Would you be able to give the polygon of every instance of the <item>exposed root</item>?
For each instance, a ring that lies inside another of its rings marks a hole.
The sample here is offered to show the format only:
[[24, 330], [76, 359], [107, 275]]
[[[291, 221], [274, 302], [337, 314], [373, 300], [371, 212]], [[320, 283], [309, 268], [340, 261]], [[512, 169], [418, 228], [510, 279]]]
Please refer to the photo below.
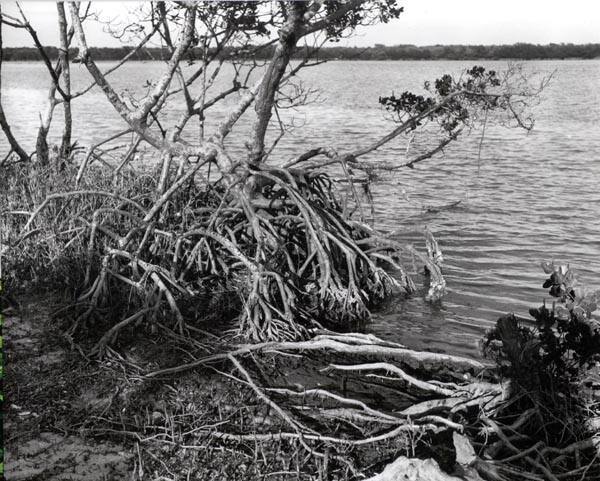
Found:
[[[296, 340], [309, 337], [308, 330], [325, 325], [344, 330], [360, 327], [370, 319], [370, 308], [392, 295], [400, 293], [413, 294], [416, 288], [399, 261], [402, 255], [418, 256], [430, 276], [430, 299], [441, 296], [445, 284], [440, 269], [441, 254], [430, 233], [426, 233], [429, 256], [380, 236], [366, 224], [351, 219], [337, 200], [336, 186], [327, 175], [317, 172], [278, 168], [239, 170], [233, 178], [211, 182], [203, 176], [201, 161], [171, 178], [163, 194], [157, 195], [153, 184], [132, 192], [88, 189], [49, 194], [24, 220], [20, 242], [31, 241], [46, 223], [48, 213], [58, 211], [51, 220], [55, 230], [81, 229], [74, 241], [87, 259], [83, 283], [79, 284], [78, 315], [70, 334], [86, 329], [92, 319], [116, 318], [100, 344], [110, 344], [115, 338], [111, 327], [126, 328], [134, 317], [138, 323], [156, 324], [157, 319], [173, 319], [169, 327], [182, 334], [198, 320], [198, 306], [205, 296], [216, 291], [236, 293], [228, 299], [237, 317], [239, 333], [251, 341]], [[74, 198], [80, 206], [76, 209], [65, 208]]]
[[[293, 342], [272, 342], [241, 346], [227, 353], [211, 355], [190, 364], [145, 374], [144, 378], [150, 380], [195, 368], [227, 364], [241, 374], [240, 378], [222, 371], [228, 378], [251, 390], [272, 420], [259, 427], [229, 422], [216, 429], [208, 426], [204, 432], [214, 442], [229, 444], [268, 443], [277, 440], [296, 441], [306, 454], [322, 460], [327, 455], [331, 464], [351, 463], [353, 469], [364, 470], [366, 466], [352, 464], [360, 458], [359, 451], [365, 449], [380, 454], [377, 463], [392, 461], [410, 442], [414, 453], [428, 445], [435, 457], [435, 440], [445, 432], [458, 433], [453, 442], [457, 460], [456, 473], [471, 473], [467, 478], [501, 481], [578, 479], [582, 475], [600, 474], [600, 467], [592, 438], [560, 447], [547, 444], [536, 432], [541, 429], [535, 407], [515, 412], [523, 402], [510, 397], [510, 384], [483, 380], [489, 375], [484, 364], [462, 358], [409, 350], [403, 347], [391, 346], [371, 335], [357, 334], [338, 334], [322, 332], [309, 341]], [[298, 378], [298, 369], [312, 374]], [[466, 378], [448, 373], [472, 373]], [[397, 443], [395, 450], [379, 449]], [[436, 369], [443, 360], [447, 370]], [[375, 390], [369, 387], [373, 382], [379, 387]]]

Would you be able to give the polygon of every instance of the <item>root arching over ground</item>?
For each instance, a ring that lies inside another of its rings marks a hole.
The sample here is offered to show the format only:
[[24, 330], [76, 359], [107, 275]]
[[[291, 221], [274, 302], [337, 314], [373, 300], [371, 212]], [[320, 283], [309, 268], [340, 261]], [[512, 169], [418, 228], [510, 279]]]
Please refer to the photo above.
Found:
[[[119, 352], [107, 347], [103, 360], [91, 362], [77, 361], [78, 353], [60, 354], [69, 344], [60, 340], [61, 332], [39, 303], [27, 306], [22, 314], [44, 324], [43, 331], [28, 333], [28, 344], [18, 336], [8, 339], [7, 376], [9, 387], [18, 382], [24, 395], [8, 412], [9, 422], [24, 427], [10, 443], [23, 449], [11, 452], [7, 469], [34, 465], [38, 455], [28, 448], [37, 428], [47, 434], [59, 426], [68, 446], [82, 437], [92, 453], [95, 439], [110, 447], [102, 469], [117, 469], [119, 476], [129, 479], [264, 479], [363, 479], [370, 476], [381, 481], [411, 474], [416, 479], [519, 480], [598, 479], [598, 445], [591, 426], [585, 429], [571, 421], [561, 439], [551, 436], [547, 413], [532, 394], [517, 390], [510, 380], [500, 380], [495, 364], [443, 354], [418, 351], [362, 333], [339, 333], [322, 330], [310, 331], [308, 340], [237, 344], [230, 339], [198, 347], [183, 338], [152, 341], [143, 336], [121, 345]], [[55, 360], [47, 369], [37, 369], [26, 349], [48, 350], [50, 342], [56, 357], [64, 363], [67, 355], [75, 376], [59, 369]], [[80, 459], [80, 469], [57, 451], [53, 435], [45, 434], [39, 438], [50, 456], [56, 451], [52, 474], [86, 468], [86, 460]], [[53, 388], [53, 398], [38, 389], [40, 382]], [[10, 327], [20, 321], [14, 315]], [[122, 460], [129, 462], [125, 474]]]
[[[358, 476], [402, 456], [434, 458], [445, 471], [471, 479], [501, 480], [538, 479], [580, 479], [595, 479], [599, 474], [599, 439], [589, 428], [571, 426], [572, 432], [563, 436], [562, 444], [541, 434], [548, 417], [533, 396], [515, 389], [509, 380], [499, 381], [494, 366], [469, 359], [435, 353], [414, 351], [371, 335], [352, 333], [315, 332], [311, 340], [300, 342], [278, 342], [241, 346], [227, 352], [207, 356], [192, 363], [145, 374], [143, 379], [156, 379], [199, 368], [214, 369], [250, 393], [255, 401], [249, 405], [253, 421], [233, 420], [206, 429], [204, 433], [207, 439], [239, 448], [280, 440], [295, 441], [298, 449], [327, 466], [332, 479]], [[201, 444], [189, 448], [201, 449]]]

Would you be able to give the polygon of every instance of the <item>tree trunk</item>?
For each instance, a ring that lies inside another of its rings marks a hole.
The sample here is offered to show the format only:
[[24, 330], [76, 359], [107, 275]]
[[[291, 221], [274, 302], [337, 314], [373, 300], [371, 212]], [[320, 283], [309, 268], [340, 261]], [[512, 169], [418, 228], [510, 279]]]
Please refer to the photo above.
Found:
[[[69, 41], [67, 33], [67, 21], [64, 6], [64, 2], [58, 2], [57, 6], [60, 43], [59, 56], [59, 61], [62, 68], [63, 89], [67, 96], [71, 95], [70, 75], [69, 54], [68, 50], [69, 46]], [[63, 103], [64, 115], [64, 125], [60, 151], [60, 159], [61, 167], [70, 154], [72, 126], [72, 118], [70, 98], [66, 98]]]
[[304, 15], [308, 5], [304, 2], [286, 2], [288, 17], [286, 23], [278, 32], [279, 40], [271, 61], [262, 79], [255, 103], [256, 120], [253, 126], [253, 141], [249, 157], [250, 162], [259, 164], [264, 154], [265, 136], [271, 116], [276, 94], [283, 76], [291, 58], [304, 23]]

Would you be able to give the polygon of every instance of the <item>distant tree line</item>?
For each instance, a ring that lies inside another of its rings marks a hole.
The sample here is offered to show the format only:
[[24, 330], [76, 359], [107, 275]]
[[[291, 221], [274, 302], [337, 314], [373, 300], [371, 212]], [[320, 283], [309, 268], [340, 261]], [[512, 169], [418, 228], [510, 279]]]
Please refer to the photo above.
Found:
[[[338, 59], [347, 60], [474, 60], [519, 59], [523, 60], [546, 59], [561, 59], [574, 58], [589, 59], [600, 58], [600, 44], [575, 44], [567, 43], [542, 45], [526, 43], [517, 43], [510, 45], [443, 45], [425, 46], [405, 45], [387, 46], [380, 44], [367, 48], [355, 47], [332, 46], [313, 51], [309, 48], [298, 50], [294, 56], [298, 58], [305, 58], [307, 53], [313, 57], [328, 60]], [[41, 60], [38, 50], [32, 47], [10, 47], [4, 49], [4, 61], [32, 61]], [[133, 47], [113, 47], [89, 48], [91, 54], [95, 60], [118, 60], [131, 51]], [[158, 60], [168, 57], [168, 50], [159, 48], [144, 48], [137, 51], [130, 60]], [[273, 47], [264, 47], [256, 50], [255, 57], [259, 59], [271, 58]], [[235, 57], [247, 54], [248, 45], [243, 53], [231, 48], [222, 50], [220, 57]], [[58, 58], [58, 47], [49, 46], [44, 48], [52, 61]], [[200, 51], [192, 48], [187, 57], [191, 59], [200, 57]], [[76, 58], [77, 50], [71, 48], [70, 57]]]
[[334, 46], [322, 49], [319, 53], [320, 57], [325, 59], [336, 58], [353, 58], [369, 60], [467, 60], [520, 59], [525, 60], [578, 58], [591, 59], [600, 57], [600, 44], [557, 44], [541, 45], [525, 43], [517, 43], [510, 45], [439, 45], [429, 46], [401, 45], [393, 46], [377, 45], [365, 49]]

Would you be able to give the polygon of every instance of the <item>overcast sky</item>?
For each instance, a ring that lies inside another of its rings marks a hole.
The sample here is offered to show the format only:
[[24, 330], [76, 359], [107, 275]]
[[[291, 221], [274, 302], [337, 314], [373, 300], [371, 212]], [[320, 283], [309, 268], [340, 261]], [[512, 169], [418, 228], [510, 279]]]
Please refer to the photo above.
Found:
[[[428, 45], [439, 44], [502, 44], [519, 42], [542, 43], [600, 43], [600, 0], [572, 0], [568, 2], [561, 0], [452, 0], [401, 0], [400, 4], [406, 8], [401, 18], [390, 23], [362, 30], [353, 38], [344, 42], [345, 45], [369, 46], [378, 43], [389, 45], [404, 44]], [[24, 1], [22, 5], [32, 24], [36, 28], [43, 45], [57, 45], [56, 7], [52, 1]], [[95, 1], [94, 6], [104, 19], [117, 17], [134, 8], [137, 2], [119, 2]], [[89, 44], [95, 46], [112, 46], [121, 44], [102, 31], [101, 26], [86, 26]], [[32, 42], [24, 31], [5, 27], [3, 33], [5, 46], [31, 46]], [[3, 12], [17, 14], [14, 2], [1, 0]]]

